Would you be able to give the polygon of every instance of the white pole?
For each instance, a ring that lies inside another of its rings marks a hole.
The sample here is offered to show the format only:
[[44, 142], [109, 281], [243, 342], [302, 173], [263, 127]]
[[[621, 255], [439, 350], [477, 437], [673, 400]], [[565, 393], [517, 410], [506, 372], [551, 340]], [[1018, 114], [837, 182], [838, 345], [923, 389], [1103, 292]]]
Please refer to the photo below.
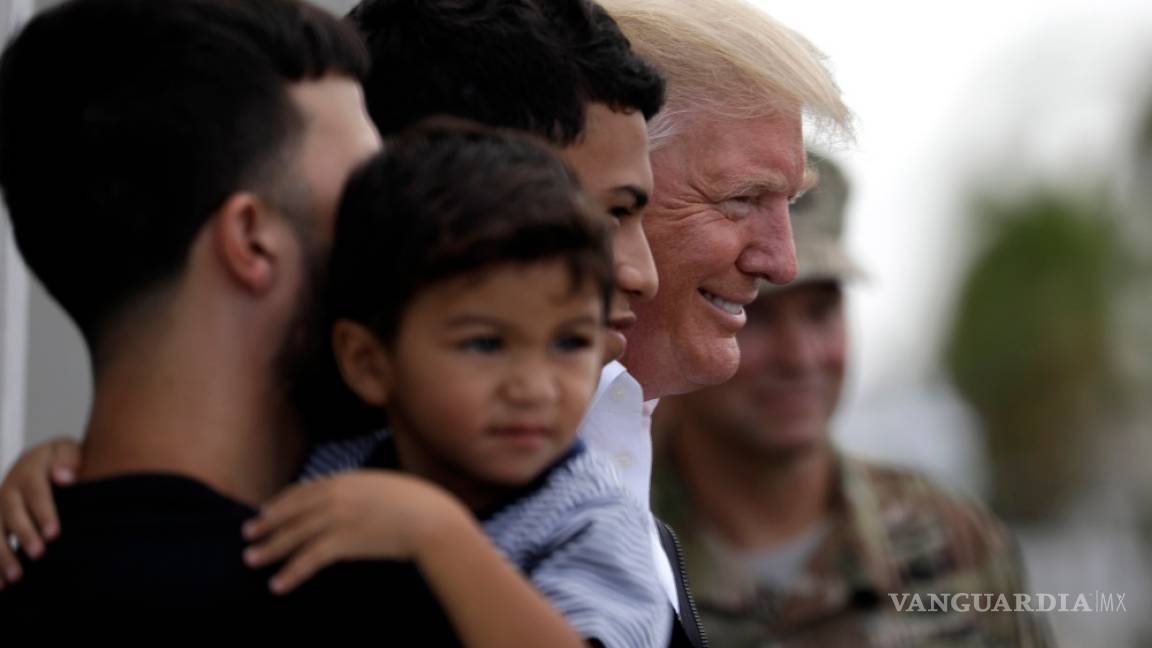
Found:
[[[6, 212], [0, 218], [0, 470], [6, 472], [23, 447], [25, 436], [25, 401], [28, 337], [28, 277], [22, 260], [16, 250]], [[33, 14], [32, 0], [11, 0], [0, 4], [0, 40], [6, 42], [9, 36]], [[0, 212], [5, 212], [4, 207], [0, 203]]]

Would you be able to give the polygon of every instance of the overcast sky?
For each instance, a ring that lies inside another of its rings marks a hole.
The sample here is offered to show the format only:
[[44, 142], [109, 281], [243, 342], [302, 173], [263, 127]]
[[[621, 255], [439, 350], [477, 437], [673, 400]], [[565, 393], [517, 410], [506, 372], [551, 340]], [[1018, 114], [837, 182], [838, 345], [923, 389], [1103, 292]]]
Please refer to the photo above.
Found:
[[969, 188], [993, 183], [1007, 192], [1038, 181], [1066, 186], [1109, 177], [1128, 156], [1134, 115], [1152, 96], [1152, 2], [1129, 0], [970, 0], [964, 3], [830, 0], [779, 1], [755, 0], [758, 5], [811, 40], [824, 51], [847, 100], [858, 116], [858, 142], [839, 152], [857, 186], [847, 227], [849, 244], [873, 276], [853, 293], [856, 398], [887, 389], [899, 389], [930, 374], [957, 283], [970, 253], [971, 229], [962, 208]]

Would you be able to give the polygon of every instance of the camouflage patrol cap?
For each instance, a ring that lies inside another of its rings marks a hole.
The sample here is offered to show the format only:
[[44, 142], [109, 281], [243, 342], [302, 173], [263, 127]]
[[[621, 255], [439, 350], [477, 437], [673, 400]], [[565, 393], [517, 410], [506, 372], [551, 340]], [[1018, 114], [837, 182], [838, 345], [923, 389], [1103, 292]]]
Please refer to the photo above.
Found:
[[[797, 258], [797, 275], [791, 285], [807, 282], [828, 280], [835, 281], [862, 278], [865, 273], [851, 257], [843, 245], [842, 238], [844, 214], [849, 192], [848, 182], [843, 173], [836, 164], [825, 158], [812, 156], [813, 166], [819, 177], [817, 185], [801, 197], [791, 208], [791, 218]], [[761, 296], [786, 287], [763, 282], [760, 291]]]

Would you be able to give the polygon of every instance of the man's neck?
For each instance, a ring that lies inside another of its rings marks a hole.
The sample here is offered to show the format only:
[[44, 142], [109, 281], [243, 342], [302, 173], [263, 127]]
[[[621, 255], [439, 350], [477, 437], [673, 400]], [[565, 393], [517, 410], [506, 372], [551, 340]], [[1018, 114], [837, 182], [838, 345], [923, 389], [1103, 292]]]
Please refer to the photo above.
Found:
[[210, 349], [198, 344], [168, 344], [136, 349], [132, 354], [120, 354], [121, 360], [106, 363], [97, 374], [93, 408], [86, 431], [80, 476], [84, 481], [135, 473], [173, 473], [194, 479], [233, 499], [255, 506], [269, 499], [295, 476], [305, 449], [304, 437], [283, 396], [269, 378], [273, 369], [229, 348]]
[[696, 514], [734, 547], [751, 550], [771, 549], [795, 538], [828, 517], [831, 510], [836, 479], [834, 454], [830, 444], [823, 442], [785, 452], [770, 452], [726, 443], [708, 431], [683, 428], [678, 431], [672, 448], [680, 473], [691, 493]]

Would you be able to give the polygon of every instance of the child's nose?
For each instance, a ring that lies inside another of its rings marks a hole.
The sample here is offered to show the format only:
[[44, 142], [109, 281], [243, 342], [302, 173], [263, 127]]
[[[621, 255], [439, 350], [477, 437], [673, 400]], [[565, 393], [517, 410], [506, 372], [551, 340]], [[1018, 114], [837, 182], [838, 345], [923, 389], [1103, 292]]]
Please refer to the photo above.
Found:
[[545, 361], [534, 359], [525, 359], [516, 363], [505, 380], [505, 393], [507, 398], [515, 404], [522, 406], [532, 406], [553, 402], [557, 396], [557, 388], [555, 379], [551, 370]]

